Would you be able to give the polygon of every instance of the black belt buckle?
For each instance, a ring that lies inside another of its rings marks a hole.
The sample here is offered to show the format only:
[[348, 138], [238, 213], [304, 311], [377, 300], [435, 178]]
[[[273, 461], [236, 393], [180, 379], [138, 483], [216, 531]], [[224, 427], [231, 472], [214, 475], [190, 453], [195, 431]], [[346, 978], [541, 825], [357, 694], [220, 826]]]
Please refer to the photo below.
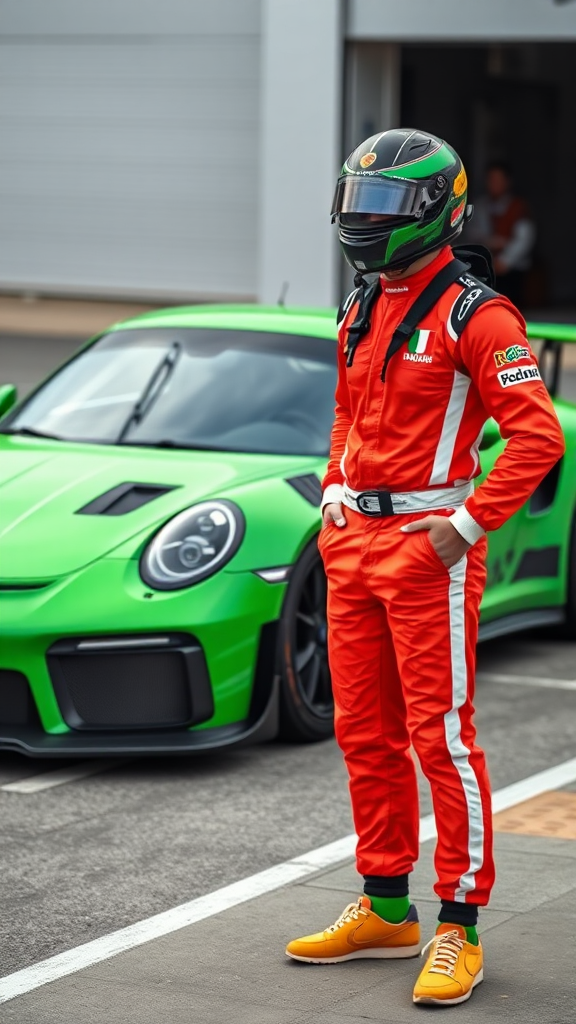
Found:
[[391, 494], [385, 491], [365, 491], [358, 494], [355, 500], [360, 511], [367, 516], [378, 517], [393, 515], [394, 513]]

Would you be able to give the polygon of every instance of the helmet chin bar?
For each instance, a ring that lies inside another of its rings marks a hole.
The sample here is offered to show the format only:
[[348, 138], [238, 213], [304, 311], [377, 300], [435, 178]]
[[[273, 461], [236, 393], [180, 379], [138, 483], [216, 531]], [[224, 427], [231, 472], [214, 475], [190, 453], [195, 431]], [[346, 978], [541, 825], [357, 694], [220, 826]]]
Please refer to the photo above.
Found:
[[[356, 273], [361, 275], [386, 273], [390, 271], [405, 271], [424, 256], [453, 243], [461, 233], [463, 226], [462, 222], [448, 238], [442, 238], [435, 249], [426, 248], [421, 254], [416, 253], [408, 257], [393, 259], [385, 263], [379, 263], [377, 267], [364, 265], [363, 269], [356, 264], [365, 262], [362, 259], [362, 250], [378, 242], [385, 243], [390, 235], [389, 231], [378, 238], [372, 237], [368, 240], [365, 239], [361, 241], [356, 238], [344, 237], [339, 229], [339, 239], [348, 246], [348, 251], [343, 247], [345, 257]], [[350, 254], [350, 246], [358, 250], [358, 262], [355, 257], [356, 253]], [[376, 257], [367, 261], [372, 263], [377, 261]]]

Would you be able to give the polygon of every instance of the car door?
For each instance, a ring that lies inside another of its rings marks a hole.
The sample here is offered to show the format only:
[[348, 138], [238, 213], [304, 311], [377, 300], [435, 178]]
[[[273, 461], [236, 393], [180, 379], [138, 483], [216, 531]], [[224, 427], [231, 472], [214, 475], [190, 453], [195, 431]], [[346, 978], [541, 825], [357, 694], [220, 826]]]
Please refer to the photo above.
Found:
[[[487, 568], [488, 572], [486, 589], [482, 604], [482, 621], [500, 617], [517, 610], [517, 600], [515, 599], [513, 581], [516, 558], [518, 527], [518, 514], [513, 516], [499, 529], [488, 534]], [[492, 419], [487, 422], [480, 448], [480, 456], [481, 476], [477, 479], [477, 484], [481, 483], [492, 468], [496, 460], [503, 450], [505, 445], [495, 421]]]

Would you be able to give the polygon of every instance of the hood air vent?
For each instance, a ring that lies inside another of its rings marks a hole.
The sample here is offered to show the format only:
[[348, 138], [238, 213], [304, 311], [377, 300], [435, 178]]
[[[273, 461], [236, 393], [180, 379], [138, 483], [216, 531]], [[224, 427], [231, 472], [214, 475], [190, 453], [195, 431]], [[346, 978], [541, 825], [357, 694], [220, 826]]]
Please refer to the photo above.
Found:
[[286, 482], [294, 488], [307, 502], [316, 507], [320, 506], [322, 498], [322, 489], [320, 481], [316, 474], [307, 474], [285, 479]]
[[104, 515], [115, 516], [124, 515], [137, 509], [163, 495], [175, 489], [175, 486], [157, 485], [143, 483], [127, 482], [114, 487], [79, 509], [75, 514], [86, 515]]

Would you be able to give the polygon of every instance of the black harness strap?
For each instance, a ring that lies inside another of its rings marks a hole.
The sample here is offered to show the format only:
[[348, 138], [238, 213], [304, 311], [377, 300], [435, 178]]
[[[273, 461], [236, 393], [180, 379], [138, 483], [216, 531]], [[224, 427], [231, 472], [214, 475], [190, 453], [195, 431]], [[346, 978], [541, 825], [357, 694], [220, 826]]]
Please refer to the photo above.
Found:
[[[498, 293], [490, 286], [493, 282], [493, 274], [490, 253], [481, 246], [471, 246], [470, 249], [454, 249], [455, 258], [437, 274], [408, 310], [403, 321], [395, 330], [387, 350], [380, 379], [385, 382], [386, 371], [391, 358], [414, 333], [419, 323], [433, 308], [450, 285], [459, 280], [463, 288], [451, 311], [448, 327], [453, 338], [458, 339], [471, 317], [481, 305], [490, 300], [498, 297]], [[356, 318], [347, 330], [347, 367], [352, 366], [356, 348], [370, 328], [372, 310], [381, 292], [379, 276], [369, 284], [359, 273], [355, 279], [355, 288], [341, 305], [338, 314], [339, 326], [356, 300], [359, 304]], [[476, 271], [477, 276], [470, 272], [470, 263]]]
[[336, 321], [339, 328], [344, 320], [348, 311], [351, 307], [358, 293], [362, 290], [361, 286], [354, 288], [342, 301], [338, 309]]
[[346, 351], [348, 368], [352, 365], [356, 348], [361, 339], [370, 329], [372, 309], [380, 292], [380, 280], [378, 276], [369, 285], [361, 276], [358, 285], [360, 291], [359, 306], [356, 317], [347, 332], [347, 344]]
[[459, 260], [455, 259], [443, 267], [409, 308], [402, 322], [396, 327], [387, 350], [381, 374], [381, 381], [385, 381], [386, 371], [391, 358], [414, 333], [421, 320], [431, 311], [450, 285], [468, 272], [468, 266]]

